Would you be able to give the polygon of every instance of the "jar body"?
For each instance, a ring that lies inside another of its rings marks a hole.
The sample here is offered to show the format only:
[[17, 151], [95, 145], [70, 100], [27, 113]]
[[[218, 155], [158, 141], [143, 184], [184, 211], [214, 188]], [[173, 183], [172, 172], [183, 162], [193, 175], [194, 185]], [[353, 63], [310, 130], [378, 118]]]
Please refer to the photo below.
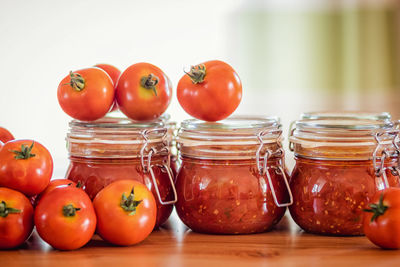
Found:
[[[294, 202], [289, 209], [292, 217], [297, 224], [304, 230], [311, 233], [328, 235], [351, 236], [363, 234], [362, 225], [363, 209], [367, 208], [369, 201], [377, 191], [389, 186], [399, 187], [399, 177], [393, 175], [389, 169], [386, 169], [387, 183], [386, 185], [382, 177], [376, 178], [372, 160], [349, 161], [317, 160], [297, 157], [296, 164], [291, 176], [290, 182], [290, 186]], [[387, 167], [394, 166], [397, 161], [388, 161]]]
[[[141, 164], [140, 159], [92, 159], [86, 158], [70, 157], [70, 165], [67, 172], [66, 178], [76, 182], [80, 182], [91, 199], [95, 197], [97, 193], [109, 184], [115, 181], [120, 180], [130, 179], [138, 181], [146, 185], [149, 190], [153, 193], [157, 204], [157, 212], [156, 227], [161, 226], [169, 217], [173, 209], [173, 205], [162, 205], [159, 199], [152, 179], [150, 173], [144, 173]], [[164, 202], [173, 198], [173, 190], [167, 173], [161, 170], [158, 166], [154, 166], [153, 169], [154, 175], [162, 199]], [[163, 158], [153, 158], [153, 164], [162, 163]]]
[[[203, 233], [220, 234], [244, 234], [262, 232], [268, 230], [281, 219], [285, 212], [286, 208], [278, 208], [274, 202], [267, 177], [259, 174], [255, 160], [206, 160], [183, 157], [180, 169], [178, 173], [176, 185], [178, 200], [176, 204], [176, 211], [182, 221], [194, 231]], [[276, 172], [277, 160], [269, 160], [268, 168], [277, 198], [282, 203], [288, 199], [282, 173]]]

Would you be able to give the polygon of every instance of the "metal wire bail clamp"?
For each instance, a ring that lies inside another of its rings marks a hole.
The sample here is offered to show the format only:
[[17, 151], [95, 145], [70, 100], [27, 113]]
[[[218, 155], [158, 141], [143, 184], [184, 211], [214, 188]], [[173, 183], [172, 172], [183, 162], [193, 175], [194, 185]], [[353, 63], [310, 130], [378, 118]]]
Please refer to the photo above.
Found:
[[[261, 152], [263, 148], [264, 144], [262, 137], [269, 131], [265, 130], [258, 133], [257, 137], [260, 144], [257, 150], [256, 155], [256, 162], [258, 170], [261, 175], [266, 175], [271, 191], [275, 204], [279, 207], [285, 207], [289, 206], [293, 204], [293, 197], [292, 193], [290, 189], [289, 183], [284, 170], [284, 162], [282, 159], [284, 155], [284, 151], [279, 141], [278, 142], [279, 149], [273, 153], [269, 150], [266, 151], [263, 157], [263, 165], [260, 160]], [[287, 190], [290, 199], [288, 203], [279, 203], [276, 194], [275, 189], [273, 185], [271, 177], [268, 170], [270, 168], [267, 163], [268, 159], [272, 156], [280, 156], [280, 163], [278, 169], [282, 174]], [[279, 133], [278, 140], [281, 135], [283, 133]]]
[[[170, 167], [170, 152], [165, 139], [167, 131], [165, 129], [163, 136], [163, 141], [164, 147], [158, 151], [155, 147], [151, 147], [147, 155], [147, 161], [144, 159], [146, 158], [145, 153], [148, 146], [148, 139], [149, 133], [159, 131], [159, 129], [147, 129], [142, 132], [142, 136], [145, 141], [142, 147], [140, 152], [141, 160], [141, 165], [143, 169], [143, 173], [149, 173], [153, 182], [159, 202], [163, 205], [168, 205], [173, 204], [177, 202], [177, 194], [176, 189], [174, 184], [172, 171]], [[157, 183], [154, 173], [153, 167], [156, 166], [160, 168], [162, 172], [166, 172], [168, 175], [172, 190], [174, 195], [174, 199], [170, 201], [163, 201]], [[162, 154], [167, 152], [167, 161], [162, 164], [157, 164], [155, 165], [151, 164], [151, 160], [153, 155]]]

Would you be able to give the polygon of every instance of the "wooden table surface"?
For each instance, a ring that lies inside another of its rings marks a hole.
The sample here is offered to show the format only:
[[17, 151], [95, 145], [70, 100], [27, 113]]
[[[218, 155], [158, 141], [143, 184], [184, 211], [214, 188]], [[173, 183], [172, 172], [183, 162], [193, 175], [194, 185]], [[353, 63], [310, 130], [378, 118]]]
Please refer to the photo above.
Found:
[[57, 267], [68, 266], [85, 266], [89, 267], [122, 266], [126, 267], [131, 266], [202, 266], [206, 267], [213, 266], [225, 267], [238, 266], [337, 266], [351, 266], [355, 267], [374, 266], [400, 266], [400, 251], [381, 250], [373, 245], [364, 237], [332, 237], [312, 235], [302, 232], [287, 215], [271, 232], [261, 234], [232, 236], [199, 234], [189, 231], [174, 215], [167, 223], [165, 227], [152, 233], [145, 241], [138, 245], [130, 247], [117, 247], [109, 245], [96, 236], [84, 247], [78, 250], [65, 252], [55, 250], [42, 241], [35, 232], [26, 245], [17, 250], [0, 251], [0, 267], [27, 266]]

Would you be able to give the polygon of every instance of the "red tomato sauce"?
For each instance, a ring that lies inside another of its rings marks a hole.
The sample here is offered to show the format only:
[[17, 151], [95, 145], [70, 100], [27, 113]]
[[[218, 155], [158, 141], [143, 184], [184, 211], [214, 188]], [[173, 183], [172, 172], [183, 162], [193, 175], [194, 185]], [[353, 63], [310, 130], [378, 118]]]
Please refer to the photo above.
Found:
[[[362, 225], [363, 209], [366, 208], [369, 202], [377, 190], [381, 189], [385, 186], [382, 180], [376, 178], [373, 166], [372, 161], [347, 161], [315, 160], [302, 158], [298, 157], [296, 165], [292, 173], [291, 178], [290, 185], [293, 196], [294, 202], [289, 208], [292, 217], [297, 224], [303, 229], [308, 232], [318, 234], [351, 236], [363, 234]], [[388, 168], [386, 173], [389, 186], [400, 187], [399, 177], [393, 175]], [[386, 163], [390, 166], [394, 166], [396, 160]]]
[[[271, 229], [284, 215], [286, 208], [278, 208], [275, 204], [266, 176], [260, 176], [254, 160], [204, 160], [182, 157], [182, 164], [177, 177], [176, 186], [179, 200], [176, 204], [176, 211], [183, 222], [194, 231], [203, 233], [220, 234], [245, 234], [262, 232]], [[278, 200], [282, 203], [287, 202], [288, 198], [282, 174], [276, 174], [275, 169], [271, 168], [269, 170]], [[270, 159], [268, 163], [270, 167], [277, 167], [277, 160]]]

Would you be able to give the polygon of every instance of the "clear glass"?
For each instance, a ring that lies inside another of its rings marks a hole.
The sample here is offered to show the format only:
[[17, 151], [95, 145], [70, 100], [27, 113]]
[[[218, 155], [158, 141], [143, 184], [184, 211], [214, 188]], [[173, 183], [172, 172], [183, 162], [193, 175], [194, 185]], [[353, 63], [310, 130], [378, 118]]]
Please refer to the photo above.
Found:
[[[289, 209], [294, 220], [301, 228], [310, 233], [330, 235], [350, 236], [363, 234], [362, 225], [363, 210], [377, 191], [389, 187], [400, 187], [398, 172], [398, 152], [395, 144], [398, 133], [391, 122], [387, 121], [348, 119], [338, 119], [314, 120], [301, 120], [296, 122], [296, 128], [289, 140], [294, 144], [292, 148], [295, 154], [296, 164], [291, 174], [290, 185], [294, 203]], [[377, 162], [374, 167], [374, 157]]]
[[[274, 151], [279, 151], [281, 131], [279, 123], [275, 120], [269, 119], [232, 118], [216, 123], [207, 123], [195, 120], [183, 121], [178, 137], [178, 142], [182, 163], [181, 167], [178, 173], [176, 185], [178, 196], [176, 207], [177, 214], [186, 225], [194, 231], [215, 234], [244, 234], [262, 232], [268, 230], [282, 218], [286, 208], [277, 206], [274, 200], [273, 195], [267, 176], [260, 172], [256, 160], [256, 156], [258, 149], [263, 156], [267, 150]], [[288, 203], [288, 196], [284, 181], [288, 174], [283, 172], [283, 153], [269, 158], [267, 164], [267, 170], [274, 188], [274, 192], [279, 203]], [[256, 136], [262, 133], [261, 142]]]
[[303, 113], [301, 114], [300, 119], [333, 119], [331, 118], [338, 119], [364, 119], [371, 120], [386, 121], [390, 121], [391, 117], [390, 113], [386, 112], [372, 112], [350, 111], [323, 111], [321, 112], [309, 112]]
[[[156, 200], [158, 209], [157, 216], [156, 227], [160, 226], [167, 220], [171, 213], [173, 208], [173, 204], [165, 205], [161, 204], [161, 202], [156, 191], [156, 185], [160, 193], [161, 201], [167, 201], [173, 199], [173, 184], [171, 184], [169, 174], [161, 166], [168, 163], [168, 153], [162, 149], [167, 145], [166, 136], [166, 129], [161, 121], [141, 123], [134, 122], [127, 119], [107, 117], [91, 123], [76, 121], [70, 122], [70, 129], [67, 135], [67, 143], [70, 159], [70, 164], [66, 176], [69, 179], [82, 184], [84, 189], [92, 199], [94, 198], [99, 191], [109, 184], [116, 180], [131, 179], [141, 182], [147, 186], [152, 192]], [[153, 148], [160, 152], [151, 157], [151, 163], [156, 183], [154, 183], [150, 172], [144, 170], [140, 155], [144, 155], [145, 164], [147, 164], [150, 148]], [[147, 143], [144, 137], [144, 132], [146, 137]], [[145, 149], [142, 148], [147, 144]]]

